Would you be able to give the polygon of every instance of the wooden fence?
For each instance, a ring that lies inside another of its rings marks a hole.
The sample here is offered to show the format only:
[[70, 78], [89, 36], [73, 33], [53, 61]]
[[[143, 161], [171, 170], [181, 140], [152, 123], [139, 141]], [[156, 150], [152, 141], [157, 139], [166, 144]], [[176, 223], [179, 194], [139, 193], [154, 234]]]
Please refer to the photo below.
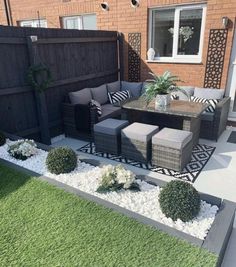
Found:
[[[63, 132], [63, 125], [61, 109], [61, 104], [64, 100], [67, 92], [79, 90], [86, 87], [95, 87], [105, 83], [116, 81], [122, 74], [122, 37], [117, 32], [101, 31], [87, 31], [52, 29], [22, 28], [18, 27], [8, 27], [0, 26], [0, 129], [7, 132], [25, 137], [30, 137], [48, 144], [50, 143], [50, 137], [55, 136]], [[49, 88], [42, 94], [37, 93], [32, 87], [28, 85], [27, 76], [29, 66], [43, 62], [51, 71], [53, 80]]]

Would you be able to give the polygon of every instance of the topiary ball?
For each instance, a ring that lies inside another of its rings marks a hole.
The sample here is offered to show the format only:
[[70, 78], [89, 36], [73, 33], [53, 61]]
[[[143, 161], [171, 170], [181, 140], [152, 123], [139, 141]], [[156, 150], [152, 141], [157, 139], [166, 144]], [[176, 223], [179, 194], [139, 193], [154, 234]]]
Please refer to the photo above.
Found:
[[6, 139], [5, 135], [1, 132], [0, 133], [0, 146], [2, 146], [6, 143]]
[[180, 219], [184, 222], [190, 221], [197, 216], [200, 210], [200, 196], [197, 190], [190, 184], [186, 182], [178, 181], [170, 181], [161, 191], [159, 197], [159, 201], [162, 212], [168, 217], [169, 217], [174, 221]]
[[75, 152], [70, 148], [64, 147], [58, 147], [60, 148], [51, 149], [53, 150], [49, 151], [46, 161], [46, 165], [48, 169], [51, 173], [58, 174], [56, 175], [63, 173], [69, 173], [74, 170], [77, 166], [77, 156]]

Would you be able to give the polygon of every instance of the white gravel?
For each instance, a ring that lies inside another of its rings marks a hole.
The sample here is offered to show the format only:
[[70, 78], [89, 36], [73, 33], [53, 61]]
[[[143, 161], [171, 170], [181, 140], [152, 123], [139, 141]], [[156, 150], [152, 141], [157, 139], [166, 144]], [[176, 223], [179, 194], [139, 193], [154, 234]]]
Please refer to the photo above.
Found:
[[[14, 159], [7, 153], [7, 144], [6, 144], [0, 148], [0, 157], [6, 160], [41, 174], [49, 177], [93, 195], [111, 202], [115, 204], [162, 223], [203, 240], [206, 236], [215, 218], [215, 216], [218, 210], [218, 207], [207, 203], [205, 201], [201, 201], [201, 209], [199, 215], [192, 221], [185, 223], [180, 220], [175, 222], [171, 219], [166, 217], [161, 211], [158, 199], [160, 188], [149, 184], [143, 181], [138, 180], [141, 190], [141, 192], [124, 191], [101, 194], [96, 192], [101, 176], [100, 168], [89, 165], [89, 164], [78, 162], [78, 166], [74, 171], [69, 174], [54, 175], [47, 171], [45, 164], [45, 162], [48, 152], [39, 149], [36, 155], [24, 161]], [[8, 145], [11, 141], [7, 140]]]

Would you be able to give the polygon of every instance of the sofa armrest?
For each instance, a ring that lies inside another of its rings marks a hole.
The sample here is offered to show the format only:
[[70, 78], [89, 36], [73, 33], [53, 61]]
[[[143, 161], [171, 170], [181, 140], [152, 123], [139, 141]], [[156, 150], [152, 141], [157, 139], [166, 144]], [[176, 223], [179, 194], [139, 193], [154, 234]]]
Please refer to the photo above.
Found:
[[77, 104], [75, 105], [67, 103], [63, 103], [63, 115], [64, 123], [67, 124], [73, 125], [75, 126], [77, 130], [85, 131], [89, 131], [90, 132], [93, 127], [93, 124], [97, 122], [98, 120], [96, 109], [87, 105]]
[[221, 134], [226, 128], [227, 122], [230, 106], [230, 101], [231, 101], [230, 97], [226, 97], [222, 99], [216, 106], [215, 114], [214, 119], [214, 130], [217, 134], [217, 136], [218, 138]]

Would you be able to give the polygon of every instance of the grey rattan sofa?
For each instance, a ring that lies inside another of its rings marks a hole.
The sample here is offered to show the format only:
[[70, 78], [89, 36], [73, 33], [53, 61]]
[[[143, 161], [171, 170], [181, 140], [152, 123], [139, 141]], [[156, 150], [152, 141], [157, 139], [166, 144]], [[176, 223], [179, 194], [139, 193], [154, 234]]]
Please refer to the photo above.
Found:
[[180, 100], [184, 100], [189, 101], [191, 96], [195, 96], [200, 98], [211, 99], [220, 99], [219, 103], [216, 105], [216, 109], [214, 113], [206, 112], [202, 114], [201, 124], [200, 137], [203, 138], [217, 141], [220, 136], [226, 128], [227, 124], [228, 115], [230, 106], [230, 97], [224, 96], [225, 91], [222, 89], [197, 88], [189, 86], [182, 86], [181, 88], [186, 91], [189, 97], [180, 92], [176, 93], [179, 97]]
[[[64, 131], [66, 136], [88, 140], [91, 140], [93, 137], [93, 126], [97, 123], [101, 121], [105, 120], [109, 118], [121, 118], [122, 110], [119, 106], [115, 106], [109, 103], [108, 96], [108, 92], [114, 92], [118, 91], [129, 90], [131, 97], [139, 97], [142, 93], [144, 89], [144, 83], [134, 83], [123, 81], [117, 81], [110, 83], [101, 85], [95, 88], [86, 88], [75, 92], [71, 92], [67, 95], [65, 100], [62, 105], [63, 113]], [[96, 108], [89, 106], [91, 99], [95, 100], [101, 104], [102, 110], [102, 116], [99, 117], [96, 111]]]

